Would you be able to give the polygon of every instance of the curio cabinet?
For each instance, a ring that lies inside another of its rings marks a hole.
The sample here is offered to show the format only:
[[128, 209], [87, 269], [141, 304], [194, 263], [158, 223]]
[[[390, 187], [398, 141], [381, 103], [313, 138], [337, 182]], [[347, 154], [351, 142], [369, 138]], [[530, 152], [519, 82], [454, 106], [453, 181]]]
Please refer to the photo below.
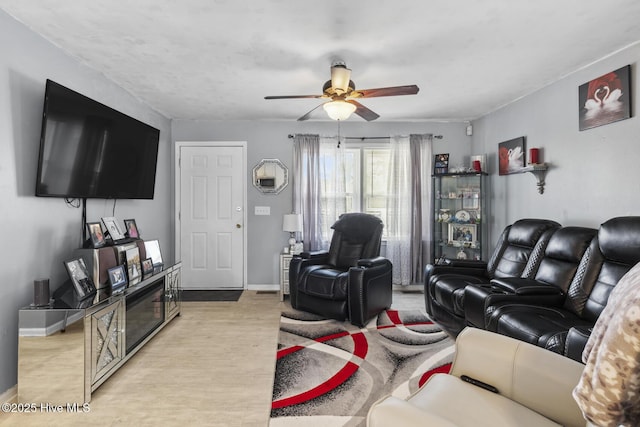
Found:
[[450, 173], [433, 175], [433, 215], [432, 219], [433, 233], [433, 264], [440, 264], [445, 263], [449, 260], [483, 260], [486, 255], [485, 247], [487, 239], [486, 214], [487, 174], [483, 172], [468, 172], [466, 173]]

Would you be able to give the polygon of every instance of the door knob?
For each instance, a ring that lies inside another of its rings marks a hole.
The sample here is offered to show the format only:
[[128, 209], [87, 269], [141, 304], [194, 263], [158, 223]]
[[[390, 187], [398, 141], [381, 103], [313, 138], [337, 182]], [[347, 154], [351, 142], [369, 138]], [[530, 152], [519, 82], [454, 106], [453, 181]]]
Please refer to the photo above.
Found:
[[239, 228], [237, 229], [241, 228], [241, 224], [236, 224], [236, 228]]

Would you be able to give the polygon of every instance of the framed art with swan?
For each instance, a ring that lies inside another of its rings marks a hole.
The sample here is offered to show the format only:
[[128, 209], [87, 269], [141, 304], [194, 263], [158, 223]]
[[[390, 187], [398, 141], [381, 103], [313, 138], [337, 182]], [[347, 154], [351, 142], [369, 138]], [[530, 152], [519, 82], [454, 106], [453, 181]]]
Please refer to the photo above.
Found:
[[499, 175], [505, 175], [522, 172], [526, 164], [525, 153], [525, 137], [523, 136], [499, 143], [498, 157], [499, 165]]
[[628, 65], [603, 75], [584, 84], [579, 87], [579, 130], [581, 131], [621, 120], [627, 119], [631, 117], [630, 76], [631, 65]]

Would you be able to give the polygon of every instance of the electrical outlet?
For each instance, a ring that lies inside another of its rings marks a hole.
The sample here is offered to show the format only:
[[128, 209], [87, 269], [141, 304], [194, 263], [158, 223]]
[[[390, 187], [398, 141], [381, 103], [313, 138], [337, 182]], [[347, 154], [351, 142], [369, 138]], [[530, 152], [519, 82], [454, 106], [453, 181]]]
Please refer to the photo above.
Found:
[[270, 207], [268, 206], [255, 206], [254, 214], [257, 215], [270, 215]]

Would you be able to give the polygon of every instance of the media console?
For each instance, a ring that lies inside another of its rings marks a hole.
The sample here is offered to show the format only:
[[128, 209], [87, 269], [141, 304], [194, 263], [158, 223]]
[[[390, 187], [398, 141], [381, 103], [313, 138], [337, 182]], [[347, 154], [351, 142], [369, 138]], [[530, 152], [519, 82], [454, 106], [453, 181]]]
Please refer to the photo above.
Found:
[[181, 264], [179, 263], [159, 272], [113, 297], [100, 292], [92, 302], [76, 302], [70, 293], [65, 295], [47, 307], [25, 307], [19, 311], [18, 396], [19, 403], [39, 403], [44, 402], [59, 405], [90, 402], [92, 393], [102, 384], [169, 322], [180, 313], [181, 293], [180, 278]]

